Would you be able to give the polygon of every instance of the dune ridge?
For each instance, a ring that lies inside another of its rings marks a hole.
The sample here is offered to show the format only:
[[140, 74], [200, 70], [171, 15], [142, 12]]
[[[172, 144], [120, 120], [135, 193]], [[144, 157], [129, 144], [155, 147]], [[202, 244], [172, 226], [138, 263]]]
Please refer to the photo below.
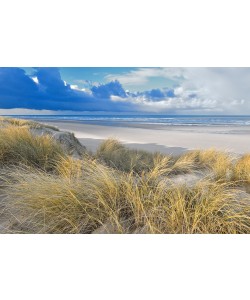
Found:
[[150, 233], [183, 234], [220, 233], [225, 234], [250, 233], [250, 154], [239, 155], [213, 148], [205, 150], [193, 150], [177, 155], [170, 155], [162, 153], [129, 148], [118, 140], [113, 138], [104, 140], [95, 151], [90, 151], [79, 143], [72, 133], [61, 132], [58, 128], [34, 122], [2, 118], [0, 124], [0, 233], [92, 233], [96, 234], [107, 233], [143, 234]]

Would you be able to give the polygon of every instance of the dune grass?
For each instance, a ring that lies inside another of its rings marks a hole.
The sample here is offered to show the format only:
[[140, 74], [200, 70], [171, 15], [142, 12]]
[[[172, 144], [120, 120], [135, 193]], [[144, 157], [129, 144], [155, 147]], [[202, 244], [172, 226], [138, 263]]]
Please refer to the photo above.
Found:
[[101, 143], [97, 151], [96, 157], [110, 167], [114, 168], [121, 171], [128, 172], [126, 173], [133, 172], [138, 174], [149, 171], [158, 166], [164, 164], [165, 174], [171, 175], [190, 172], [195, 167], [194, 163], [194, 159], [191, 159], [187, 156], [182, 156], [177, 159], [168, 155], [164, 155], [158, 152], [152, 153], [142, 150], [130, 149], [117, 140], [110, 138]]
[[226, 181], [230, 180], [231, 175], [233, 166], [234, 157], [230, 154], [224, 151], [219, 151], [212, 148], [207, 150], [197, 150], [191, 151], [182, 155], [176, 162], [183, 162], [187, 165], [187, 169], [198, 170], [207, 170], [212, 172], [215, 180], [226, 180]]
[[51, 125], [45, 124], [41, 124], [37, 122], [31, 120], [27, 120], [15, 118], [5, 117], [0, 117], [0, 126], [4, 126], [5, 127], [11, 125], [21, 127], [27, 127], [32, 129], [37, 128], [46, 128], [51, 129], [55, 131], [59, 131], [60, 130], [56, 127]]
[[238, 192], [230, 187], [230, 185], [219, 182], [201, 181], [191, 188], [184, 185], [179, 186], [170, 182], [168, 189], [162, 182], [152, 188], [152, 186], [148, 187], [143, 181], [140, 188], [127, 183], [127, 192], [132, 209], [135, 222], [135, 227], [138, 232], [149, 233], [245, 233], [249, 233], [250, 227], [250, 223], [249, 204], [243, 201], [237, 201], [238, 196]]
[[47, 135], [39, 136], [32, 133], [28, 128], [24, 127], [19, 127], [11, 125], [0, 129], [0, 165], [9, 165], [22, 163], [23, 164], [36, 166], [36, 167], [48, 170], [52, 168], [55, 161], [57, 161], [60, 157], [65, 155], [63, 150], [61, 146], [51, 137]]
[[248, 186], [248, 190], [249, 189], [250, 183], [250, 154], [246, 154], [237, 160], [233, 168], [233, 172], [232, 179], [241, 183]]
[[[80, 161], [77, 170], [74, 168], [75, 164], [70, 158], [65, 165], [65, 159], [58, 164], [58, 174], [54, 174], [35, 169], [25, 171], [25, 168], [16, 169], [10, 174], [11, 180], [5, 180], [6, 188], [6, 195], [8, 199], [8, 210], [16, 212], [16, 215], [21, 216], [15, 223], [14, 232], [20, 231], [38, 233], [89, 233], [99, 227], [109, 218], [116, 220], [119, 209], [117, 205], [119, 191], [118, 190], [117, 178], [113, 171], [104, 166], [98, 164], [93, 160], [84, 161], [80, 167]], [[63, 169], [61, 164], [63, 162]]]
[[247, 155], [242, 156], [236, 163], [234, 167], [234, 176], [239, 180], [245, 181], [248, 183], [250, 183], [250, 154], [245, 154]]
[[[238, 188], [244, 184], [250, 184], [250, 155], [246, 155], [237, 159], [229, 154], [215, 149], [191, 151], [177, 158], [157, 153], [128, 149], [118, 141], [113, 139], [108, 139], [101, 144], [96, 154], [92, 155], [85, 154], [81, 159], [74, 158], [65, 153], [61, 146], [49, 135], [35, 136], [27, 124], [21, 122], [16, 124], [13, 120], [12, 125], [0, 127], [0, 138], [1, 196], [4, 200], [5, 208], [13, 218], [6, 232], [35, 233], [93, 233], [104, 227], [105, 232], [116, 233], [250, 233], [250, 195]], [[182, 174], [186, 176], [194, 172], [200, 172], [205, 174], [202, 179], [190, 184], [178, 184], [175, 180], [175, 175]]]
[[114, 139], [106, 139], [99, 147], [97, 151], [97, 158], [99, 158], [109, 166], [125, 172], [133, 171], [139, 174], [144, 171], [148, 171], [157, 165], [158, 162], [164, 159], [168, 168], [168, 174], [171, 175], [183, 174], [200, 170], [208, 170], [212, 172], [215, 179], [228, 180], [231, 175], [233, 167], [233, 157], [228, 153], [214, 149], [190, 151], [176, 158], [158, 153], [151, 153], [139, 150], [129, 149], [123, 145], [118, 141]]
[[[219, 181], [203, 180], [191, 187], [184, 185], [176, 185], [169, 179], [161, 176], [166, 172], [164, 163], [140, 175], [133, 173], [120, 173], [90, 158], [76, 162], [70, 158], [59, 162], [57, 174], [51, 174], [35, 169], [27, 172], [23, 169], [16, 169], [11, 176], [11, 182], [6, 184], [6, 195], [9, 199], [9, 209], [16, 212], [20, 217], [13, 230], [40, 233], [90, 233], [101, 226], [107, 224], [112, 224], [110, 233], [244, 233], [250, 233], [250, 208], [249, 199], [243, 199], [239, 197], [239, 192], [229, 183], [223, 183]], [[125, 227], [123, 221], [127, 221]]]
[[144, 171], [147, 171], [154, 166], [155, 160], [159, 158], [164, 156], [158, 153], [151, 153], [141, 150], [129, 149], [120, 143], [118, 140], [110, 138], [104, 141], [99, 147], [96, 154], [97, 158], [105, 162], [108, 166], [112, 167], [121, 171], [128, 172], [134, 171], [136, 173], [140, 173]]

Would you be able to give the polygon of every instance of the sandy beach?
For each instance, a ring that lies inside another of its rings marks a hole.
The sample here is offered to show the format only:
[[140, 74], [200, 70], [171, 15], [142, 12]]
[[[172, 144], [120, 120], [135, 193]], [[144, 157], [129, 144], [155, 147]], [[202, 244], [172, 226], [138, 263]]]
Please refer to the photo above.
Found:
[[164, 127], [156, 126], [140, 128], [126, 127], [120, 127], [84, 124], [70, 121], [49, 121], [47, 120], [43, 122], [58, 127], [60, 130], [73, 132], [82, 144], [86, 146], [88, 150], [95, 151], [98, 146], [103, 140], [111, 137], [118, 139], [129, 147], [132, 148], [141, 149], [153, 152], [157, 151], [168, 154], [178, 155], [186, 151], [196, 149], [202, 149], [215, 148], [239, 154], [250, 152], [250, 141], [249, 143], [250, 130], [250, 126], [166, 126]]

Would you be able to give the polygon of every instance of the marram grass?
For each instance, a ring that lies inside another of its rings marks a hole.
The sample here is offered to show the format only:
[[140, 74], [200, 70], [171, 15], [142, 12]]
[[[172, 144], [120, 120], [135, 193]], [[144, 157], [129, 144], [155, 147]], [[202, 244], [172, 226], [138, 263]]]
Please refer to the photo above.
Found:
[[41, 233], [89, 233], [108, 223], [112, 224], [110, 233], [239, 233], [250, 233], [250, 210], [249, 199], [241, 198], [239, 191], [235, 189], [228, 183], [223, 183], [216, 181], [203, 180], [190, 187], [183, 185], [177, 185], [163, 177], [165, 167], [153, 169], [139, 176], [132, 173], [119, 173], [93, 160], [85, 160], [82, 166], [76, 168], [76, 173], [72, 172], [71, 164], [68, 164], [69, 171], [59, 168], [63, 173], [49, 174], [43, 171], [16, 169], [11, 175], [12, 180], [5, 190], [9, 205], [8, 209], [16, 212], [17, 216], [22, 216], [12, 229], [14, 233], [19, 231]]
[[62, 148], [51, 136], [47, 135], [38, 136], [32, 133], [29, 128], [23, 127], [19, 127], [11, 125], [0, 129], [0, 165], [9, 165], [23, 163], [21, 164], [32, 165], [44, 169], [50, 169], [53, 167], [54, 161], [58, 160], [60, 157], [65, 155]]
[[96, 153], [97, 158], [105, 163], [109, 166], [117, 169], [121, 171], [128, 172], [132, 171], [136, 173], [141, 173], [141, 172], [150, 170], [155, 164], [155, 160], [165, 156], [158, 153], [151, 153], [141, 150], [129, 149], [120, 143], [118, 140], [110, 138], [106, 140], [101, 144], [97, 150], [97, 155]]
[[[28, 124], [16, 123], [12, 121], [10, 125], [0, 128], [1, 201], [4, 205], [4, 211], [10, 218], [6, 231], [12, 233], [96, 233], [100, 232], [113, 233], [175, 233], [182, 234], [223, 233], [250, 233], [250, 197], [245, 188], [250, 185], [250, 156], [246, 155], [239, 158], [235, 158], [227, 153], [212, 149], [203, 151], [191, 151], [177, 158], [157, 153], [152, 154], [142, 151], [128, 149], [118, 141], [110, 139], [101, 144], [96, 154], [91, 156], [86, 155], [81, 159], [77, 159], [65, 154], [62, 148], [49, 136], [36, 136], [31, 132]], [[205, 174], [201, 180], [197, 180], [189, 184], [181, 184], [176, 181], [176, 175], [185, 177], [197, 172]]]
[[6, 127], [12, 125], [18, 127], [25, 127], [39, 129], [37, 128], [42, 128], [51, 129], [55, 131], [59, 131], [59, 129], [57, 127], [46, 124], [41, 124], [37, 122], [30, 120], [26, 120], [15, 118], [4, 117], [0, 117], [0, 127]]
[[250, 154], [247, 154], [238, 159], [233, 168], [233, 176], [235, 180], [237, 180], [250, 184]]

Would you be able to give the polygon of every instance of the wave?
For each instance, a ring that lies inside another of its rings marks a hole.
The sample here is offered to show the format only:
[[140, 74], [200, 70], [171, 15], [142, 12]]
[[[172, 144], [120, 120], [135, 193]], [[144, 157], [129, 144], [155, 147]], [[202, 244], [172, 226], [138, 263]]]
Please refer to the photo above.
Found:
[[250, 116], [182, 116], [152, 115], [141, 115], [137, 116], [133, 115], [125, 115], [121, 116], [113, 115], [27, 115], [12, 116], [25, 119], [44, 120], [58, 121], [62, 120], [69, 121], [75, 121], [84, 123], [97, 124], [116, 125], [125, 126], [126, 124], [135, 125], [149, 125], [172, 126], [233, 126], [250, 126]]

